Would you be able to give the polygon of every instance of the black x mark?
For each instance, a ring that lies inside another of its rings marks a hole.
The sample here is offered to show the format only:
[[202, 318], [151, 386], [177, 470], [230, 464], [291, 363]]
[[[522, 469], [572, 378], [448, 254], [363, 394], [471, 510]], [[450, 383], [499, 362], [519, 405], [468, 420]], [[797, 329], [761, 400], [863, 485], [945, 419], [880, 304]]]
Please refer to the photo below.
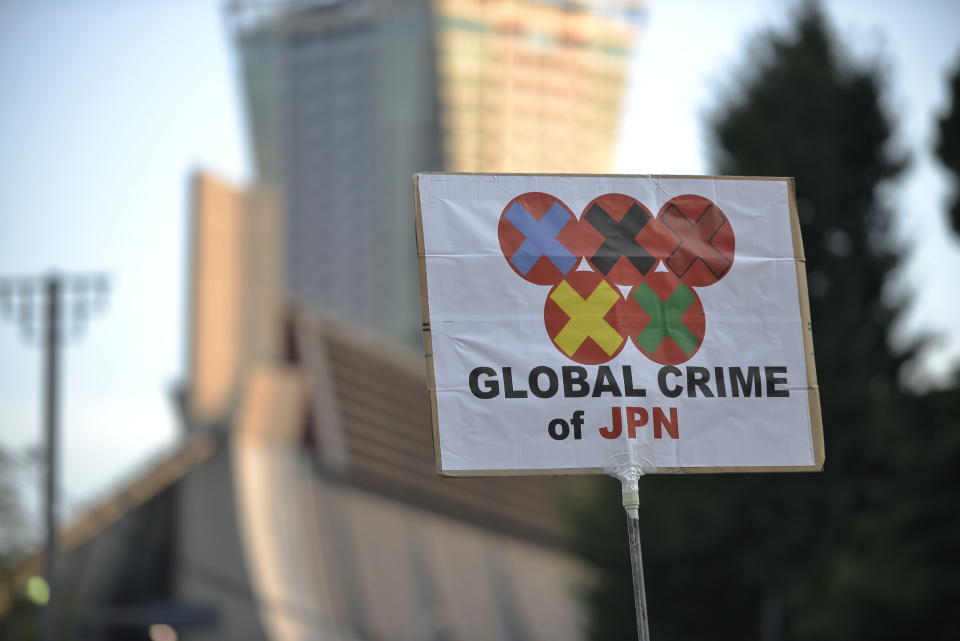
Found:
[[606, 276], [621, 257], [626, 257], [640, 273], [645, 275], [654, 265], [656, 261], [636, 240], [636, 236], [644, 227], [652, 216], [637, 204], [632, 204], [619, 223], [604, 210], [595, 203], [583, 217], [606, 239], [589, 261]]

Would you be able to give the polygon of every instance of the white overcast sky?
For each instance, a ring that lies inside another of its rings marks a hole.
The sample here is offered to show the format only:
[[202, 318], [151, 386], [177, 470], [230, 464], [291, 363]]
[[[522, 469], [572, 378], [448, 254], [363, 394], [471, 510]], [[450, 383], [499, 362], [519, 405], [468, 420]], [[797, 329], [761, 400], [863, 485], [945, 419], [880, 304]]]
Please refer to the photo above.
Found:
[[[140, 1], [7, 0], [0, 5], [0, 276], [28, 275], [51, 271], [108, 271], [114, 284], [109, 308], [66, 353], [62, 457], [67, 508], [86, 503], [175, 443], [178, 431], [169, 394], [184, 370], [187, 177], [191, 169], [202, 165], [240, 182], [251, 174], [234, 58], [218, 0]], [[947, 1], [846, 0], [825, 5], [845, 44], [858, 56], [880, 55], [889, 65], [889, 107], [897, 120], [900, 144], [914, 156], [910, 173], [889, 196], [898, 217], [897, 231], [913, 252], [899, 285], [916, 297], [905, 333], [927, 330], [945, 335], [923, 364], [923, 372], [934, 379], [960, 360], [960, 306], [951, 275], [960, 273], [960, 244], [947, 230], [943, 212], [948, 182], [931, 153], [935, 117], [946, 105], [946, 73], [960, 57], [960, 3]], [[768, 0], [685, 1], [649, 0], [649, 19], [636, 53], [618, 171], [693, 174], [710, 171], [702, 121], [718, 93], [745, 64], [748, 38], [768, 26], [786, 26], [792, 2]], [[0, 320], [0, 445], [17, 449], [40, 441], [39, 352], [22, 341], [14, 325]]]

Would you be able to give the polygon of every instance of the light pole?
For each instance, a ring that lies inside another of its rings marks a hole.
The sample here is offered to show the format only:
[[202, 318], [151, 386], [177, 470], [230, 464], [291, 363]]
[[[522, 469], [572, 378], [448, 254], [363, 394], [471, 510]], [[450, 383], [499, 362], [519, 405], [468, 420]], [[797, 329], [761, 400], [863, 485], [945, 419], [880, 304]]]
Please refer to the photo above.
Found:
[[55, 576], [55, 564], [57, 552], [56, 531], [57, 475], [57, 450], [59, 415], [60, 351], [66, 341], [80, 333], [92, 313], [103, 311], [107, 301], [109, 286], [106, 276], [99, 274], [68, 275], [50, 274], [45, 276], [17, 278], [0, 278], [0, 308], [4, 317], [18, 325], [22, 334], [29, 342], [43, 345], [43, 407], [45, 447], [45, 482], [44, 511], [46, 530], [46, 564], [44, 573], [49, 589], [49, 600], [42, 610], [42, 637], [47, 641], [53, 641], [56, 635], [57, 623]]

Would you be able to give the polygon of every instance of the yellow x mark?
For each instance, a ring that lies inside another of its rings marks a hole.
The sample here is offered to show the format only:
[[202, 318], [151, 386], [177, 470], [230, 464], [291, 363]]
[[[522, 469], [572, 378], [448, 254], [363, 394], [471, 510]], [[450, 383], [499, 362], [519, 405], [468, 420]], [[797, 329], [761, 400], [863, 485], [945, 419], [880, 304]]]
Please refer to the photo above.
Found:
[[593, 339], [608, 355], [612, 355], [621, 345], [625, 339], [603, 318], [621, 297], [607, 281], [601, 281], [590, 295], [585, 300], [564, 279], [551, 293], [549, 297], [568, 315], [569, 321], [553, 340], [569, 356], [573, 355], [588, 337]]

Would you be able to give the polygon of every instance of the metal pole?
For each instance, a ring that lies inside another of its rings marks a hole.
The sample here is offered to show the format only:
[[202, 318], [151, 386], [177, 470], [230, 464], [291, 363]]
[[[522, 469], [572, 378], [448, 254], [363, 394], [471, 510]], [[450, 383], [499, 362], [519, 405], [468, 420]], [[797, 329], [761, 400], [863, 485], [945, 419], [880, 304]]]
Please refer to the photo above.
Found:
[[43, 610], [43, 640], [54, 641], [56, 636], [56, 596], [55, 563], [57, 551], [56, 532], [57, 464], [58, 406], [60, 331], [60, 303], [62, 284], [58, 276], [50, 276], [44, 279], [45, 300], [44, 311], [44, 377], [45, 381], [43, 403], [46, 449], [45, 515], [47, 534], [45, 578], [49, 589], [49, 599]]
[[644, 581], [639, 526], [638, 509], [634, 507], [626, 507], [627, 524], [633, 580], [636, 616], [637, 620], [638, 635], [639, 641], [650, 641], [647, 606]]

